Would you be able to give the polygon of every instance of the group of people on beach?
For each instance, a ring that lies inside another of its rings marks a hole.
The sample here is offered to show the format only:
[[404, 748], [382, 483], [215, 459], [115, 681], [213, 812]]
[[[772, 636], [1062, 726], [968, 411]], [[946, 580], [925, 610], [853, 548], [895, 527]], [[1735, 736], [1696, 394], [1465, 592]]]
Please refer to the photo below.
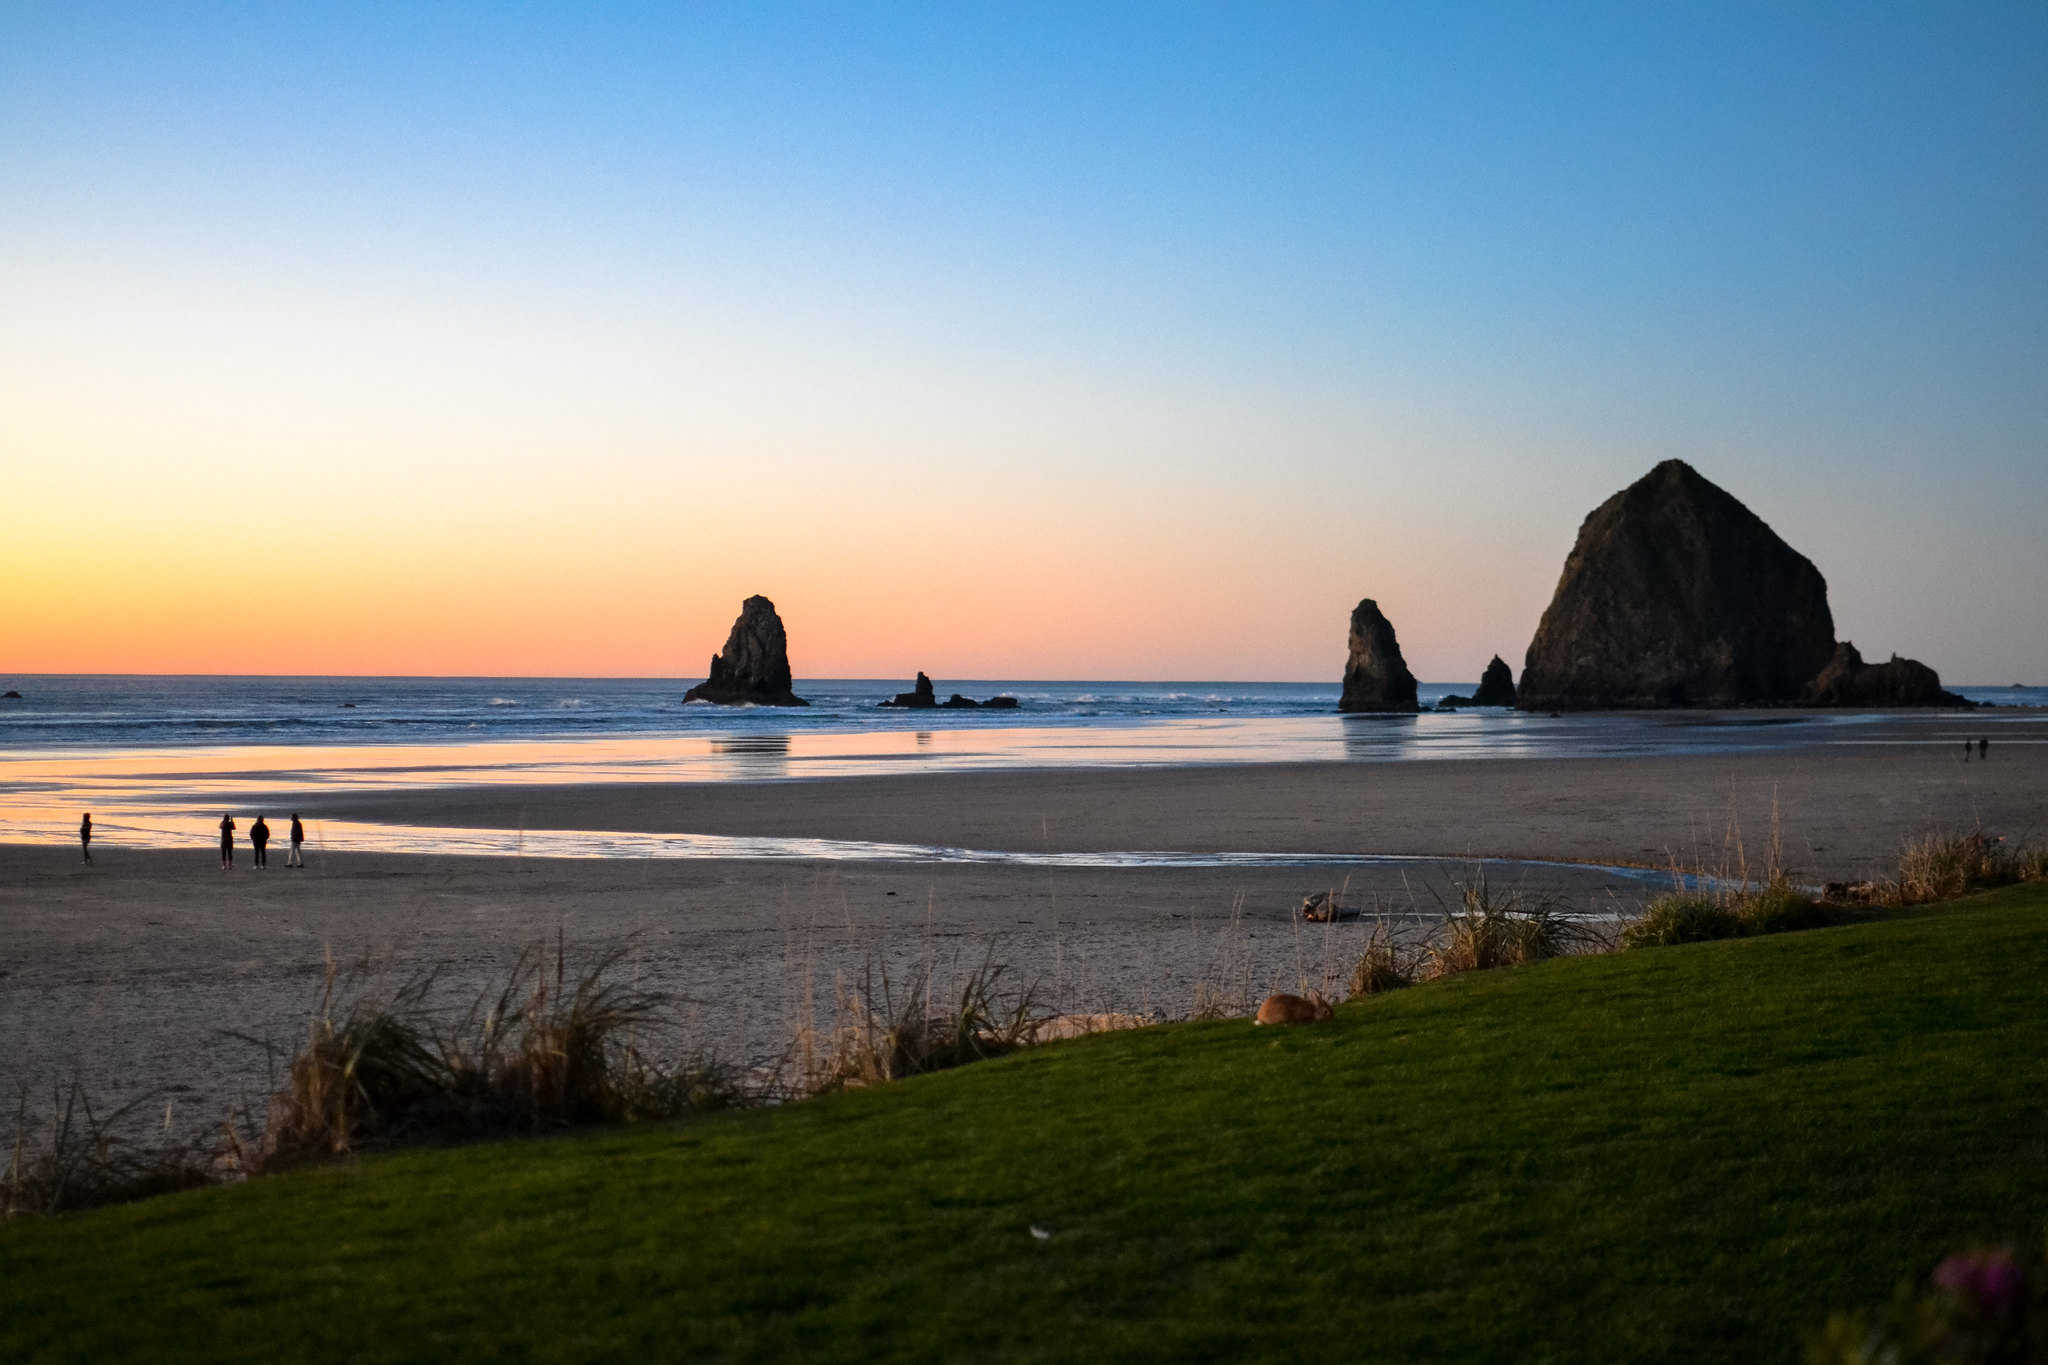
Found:
[[[268, 822], [259, 814], [249, 830], [254, 866], [267, 867], [267, 847], [271, 833]], [[221, 865], [222, 870], [231, 870], [234, 862], [235, 834], [237, 826], [231, 814], [224, 813], [219, 825]], [[285, 866], [290, 867], [303, 867], [304, 828], [298, 813], [293, 813], [290, 818], [289, 842], [290, 846]], [[91, 847], [94, 832], [90, 811], [82, 815], [79, 831], [83, 862], [90, 865], [93, 861]]]
[[1971, 760], [1973, 746], [1979, 761], [1988, 761], [1988, 738], [1978, 738], [1974, 740], [1966, 738], [1963, 745], [1963, 759], [1966, 763]]
[[[253, 864], [258, 867], [267, 867], [267, 847], [271, 832], [266, 820], [260, 813], [248, 831], [253, 851]], [[236, 823], [230, 814], [224, 814], [219, 825], [222, 871], [233, 869]], [[290, 816], [289, 849], [286, 867], [304, 867], [302, 846], [304, 839], [304, 827], [297, 812]]]

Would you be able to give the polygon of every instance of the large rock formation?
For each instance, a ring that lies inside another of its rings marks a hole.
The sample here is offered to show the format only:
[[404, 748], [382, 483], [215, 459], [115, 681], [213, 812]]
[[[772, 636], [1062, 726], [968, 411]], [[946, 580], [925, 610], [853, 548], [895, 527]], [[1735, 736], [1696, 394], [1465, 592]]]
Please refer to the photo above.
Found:
[[1524, 709], [1602, 709], [1658, 707], [1724, 707], [1795, 700], [1828, 662], [1836, 644], [1824, 580], [1818, 570], [1741, 503], [1679, 460], [1667, 460], [1595, 510], [1585, 521], [1527, 655], [1517, 702]]
[[727, 705], [751, 704], [781, 706], [805, 706], [809, 703], [794, 694], [784, 626], [771, 600], [758, 595], [746, 599], [722, 652], [713, 656], [707, 681], [687, 691], [685, 701], [702, 700]]
[[1942, 689], [1937, 673], [1926, 665], [1894, 654], [1886, 664], [1868, 665], [1850, 641], [1840, 642], [1826, 667], [1805, 688], [1801, 700], [1812, 706], [1882, 707], [1973, 706], [1972, 701]]
[[1416, 681], [1404, 662], [1393, 628], [1371, 598], [1360, 602], [1351, 615], [1348, 658], [1338, 710], [1353, 713], [1415, 712], [1419, 709]]
[[1512, 671], [1497, 654], [1484, 670], [1480, 684], [1472, 699], [1472, 704], [1480, 706], [1512, 707], [1516, 702], [1516, 690]]

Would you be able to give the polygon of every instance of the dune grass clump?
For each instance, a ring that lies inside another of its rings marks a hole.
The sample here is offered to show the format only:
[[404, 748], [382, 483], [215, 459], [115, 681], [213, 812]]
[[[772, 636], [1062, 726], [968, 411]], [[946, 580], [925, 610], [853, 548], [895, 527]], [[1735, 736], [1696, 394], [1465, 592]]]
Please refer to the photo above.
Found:
[[1643, 948], [1818, 928], [1832, 921], [1814, 897], [1779, 877], [1760, 888], [1742, 887], [1717, 891], [1681, 890], [1657, 898], [1622, 933], [1623, 948]]
[[2009, 846], [2004, 839], [1978, 830], [1933, 830], [1907, 843], [1901, 853], [1897, 875], [1885, 898], [1899, 905], [1915, 905], [1949, 899], [1976, 891], [2048, 876], [2048, 848]]
[[1428, 950], [1422, 973], [1425, 979], [1536, 962], [1603, 945], [1556, 900], [1519, 891], [1495, 892], [1483, 875], [1457, 885], [1461, 904], [1446, 911], [1444, 920]]
[[1624, 948], [1638, 948], [1714, 940], [1738, 936], [1742, 931], [1742, 919], [1732, 908], [1713, 896], [1687, 893], [1671, 893], [1652, 901], [1642, 916], [1626, 927], [1621, 938]]
[[1038, 1005], [1036, 985], [1005, 986], [1006, 969], [991, 956], [964, 978], [957, 995], [939, 996], [932, 964], [924, 964], [902, 985], [892, 980], [886, 968], [869, 961], [852, 989], [841, 991], [838, 1019], [821, 1047], [808, 1035], [799, 1038], [791, 1080], [782, 1087], [795, 1096], [869, 1085], [952, 1068], [1029, 1047], [1050, 1015]]
[[1355, 967], [1350, 982], [1350, 994], [1355, 995], [1374, 995], [1415, 985], [1415, 971], [1412, 963], [1402, 958], [1390, 944], [1373, 943], [1368, 945]]
[[1832, 921], [1814, 897], [1780, 877], [1759, 890], [1739, 897], [1735, 908], [1743, 932], [1749, 934], [1766, 934], [1819, 928]]
[[218, 1152], [201, 1140], [149, 1139], [138, 1133], [132, 1120], [147, 1097], [107, 1113], [96, 1112], [82, 1084], [75, 1080], [54, 1091], [47, 1117], [39, 1119], [31, 1111], [26, 1086], [21, 1091], [7, 1164], [0, 1174], [0, 1218], [64, 1213], [204, 1186], [226, 1175]]
[[662, 997], [608, 979], [622, 953], [608, 953], [570, 977], [559, 941], [551, 960], [545, 944], [523, 950], [501, 987], [481, 993], [457, 1016], [432, 1005], [433, 973], [414, 978], [385, 999], [364, 993], [343, 1001], [348, 983], [331, 970], [307, 1040], [292, 1058], [284, 1086], [274, 1095], [259, 1164], [273, 1168], [340, 1155], [366, 1145], [485, 1136], [600, 1122], [638, 1122], [733, 1106], [744, 1098], [737, 1076], [708, 1056], [686, 1053], [676, 1062], [656, 1061], [656, 1047], [675, 1041]]

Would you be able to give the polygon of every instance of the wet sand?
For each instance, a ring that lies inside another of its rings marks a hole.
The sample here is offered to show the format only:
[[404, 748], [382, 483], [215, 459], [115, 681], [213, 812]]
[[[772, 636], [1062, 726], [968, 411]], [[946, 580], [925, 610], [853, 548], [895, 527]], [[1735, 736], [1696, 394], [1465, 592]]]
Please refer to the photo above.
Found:
[[1346, 763], [936, 774], [754, 783], [471, 788], [327, 796], [280, 794], [310, 814], [365, 821], [469, 827], [811, 837], [1022, 851], [1162, 850], [1299, 852], [1548, 859], [1651, 865], [1719, 863], [1734, 832], [1755, 861], [1771, 831], [1774, 805], [1786, 860], [1795, 874], [1815, 881], [1868, 875], [1890, 864], [1902, 841], [1935, 825], [1977, 825], [2016, 837], [2048, 834], [2048, 722], [2039, 739], [2001, 739], [1989, 762], [1962, 763], [1960, 743], [1836, 746], [1757, 753], [1585, 759], [1487, 759], [1434, 763]]

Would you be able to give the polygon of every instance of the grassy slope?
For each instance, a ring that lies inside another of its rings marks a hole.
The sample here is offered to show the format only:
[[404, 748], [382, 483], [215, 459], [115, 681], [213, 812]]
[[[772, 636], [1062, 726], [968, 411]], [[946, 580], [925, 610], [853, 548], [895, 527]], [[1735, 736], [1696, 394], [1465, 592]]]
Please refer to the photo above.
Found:
[[1874, 1300], [1953, 1245], [1979, 1238], [2035, 1240], [2048, 1220], [2048, 1034], [2036, 993], [2048, 963], [2048, 887], [1987, 895], [1943, 914], [1877, 925], [1585, 959], [1475, 976], [1344, 1007], [1333, 1025], [1281, 1031], [1220, 1022], [1100, 1038], [794, 1108], [657, 1128], [402, 1155], [0, 1231], [0, 1358], [507, 1358], [1309, 1358], [1559, 1360], [1796, 1358], [1799, 1333], [1836, 1305]]

